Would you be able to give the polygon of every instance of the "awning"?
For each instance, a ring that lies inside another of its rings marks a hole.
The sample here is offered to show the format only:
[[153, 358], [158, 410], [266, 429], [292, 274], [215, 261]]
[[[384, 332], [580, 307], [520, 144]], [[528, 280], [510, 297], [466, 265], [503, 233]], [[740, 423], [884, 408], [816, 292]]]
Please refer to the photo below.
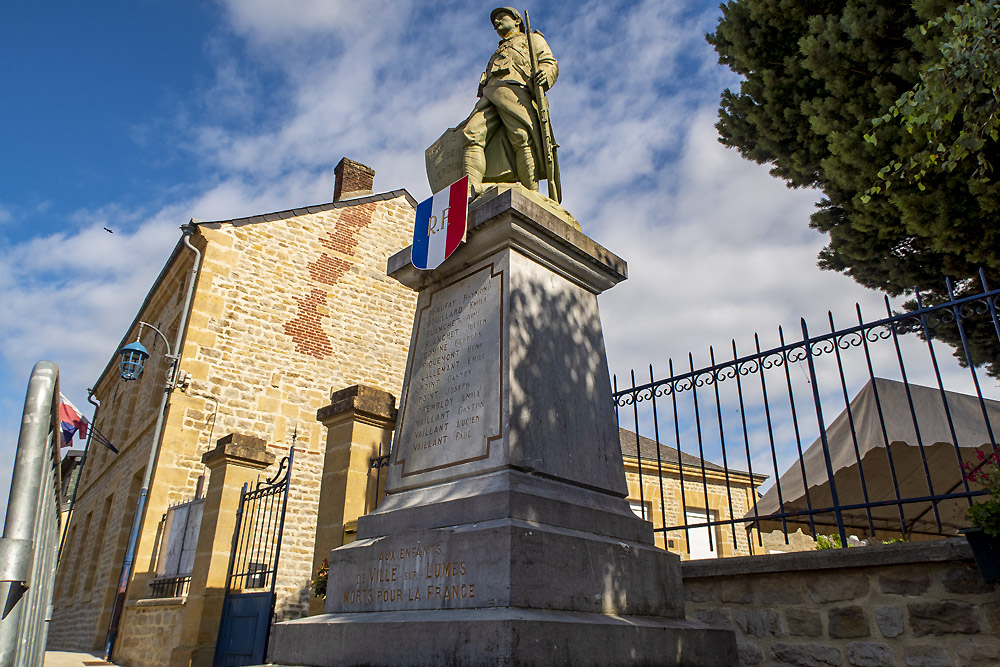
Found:
[[[966, 461], [973, 460], [976, 447], [993, 451], [986, 416], [995, 442], [1000, 436], [1000, 402], [948, 391], [943, 393], [938, 389], [879, 378], [865, 385], [840, 415], [828, 426], [826, 433], [839, 506], [863, 505], [867, 501], [878, 505], [870, 509], [872, 522], [879, 536], [900, 534], [900, 507], [908, 534], [951, 534], [968, 524], [964, 517], [969, 504], [967, 499], [952, 499], [931, 503], [929, 497], [965, 492], [958, 456]], [[809, 530], [808, 509], [831, 509], [833, 501], [821, 438], [816, 440], [780, 477], [778, 483], [758, 500], [756, 516], [752, 510], [745, 518], [761, 517], [751, 525], [765, 531], [782, 529], [780, 514], [805, 514], [785, 517], [788, 531]], [[869, 533], [868, 513], [862, 507], [842, 511], [845, 527], [861, 536]], [[812, 515], [818, 534], [837, 533], [836, 517], [832, 511]], [[803, 484], [803, 469], [809, 485]]]

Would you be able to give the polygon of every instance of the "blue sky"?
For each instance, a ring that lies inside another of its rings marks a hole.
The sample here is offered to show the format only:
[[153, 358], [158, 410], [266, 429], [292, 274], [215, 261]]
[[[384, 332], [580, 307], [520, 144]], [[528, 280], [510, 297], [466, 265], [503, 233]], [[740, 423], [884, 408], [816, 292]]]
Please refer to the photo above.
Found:
[[[474, 105], [477, 80], [497, 41], [487, 18], [493, 3], [450, 1], [221, 0], [200, 2], [173, 0], [13, 3], [0, 24], [0, 91], [0, 332], [0, 489], [7, 488], [27, 378], [35, 360], [55, 360], [61, 367], [63, 391], [80, 407], [86, 406], [86, 389], [105, 365], [188, 219], [226, 219], [330, 201], [333, 167], [343, 155], [375, 167], [377, 192], [406, 187], [418, 200], [430, 195], [423, 169], [423, 150], [448, 127], [461, 121]], [[629, 262], [630, 280], [601, 297], [610, 364], [618, 374], [695, 351], [697, 363], [707, 363], [708, 344], [727, 350], [733, 337], [748, 349], [757, 330], [772, 341], [778, 323], [795, 332], [800, 315], [822, 324], [829, 308], [847, 322], [857, 300], [878, 313], [881, 298], [843, 276], [817, 270], [814, 259], [825, 240], [806, 226], [817, 192], [788, 190], [766, 171], [718, 145], [713, 125], [720, 91], [739, 84], [702, 38], [718, 21], [717, 0], [595, 0], [575, 3], [536, 3], [529, 8], [534, 27], [544, 32], [562, 68], [550, 98], [563, 173], [564, 203], [589, 235]]]

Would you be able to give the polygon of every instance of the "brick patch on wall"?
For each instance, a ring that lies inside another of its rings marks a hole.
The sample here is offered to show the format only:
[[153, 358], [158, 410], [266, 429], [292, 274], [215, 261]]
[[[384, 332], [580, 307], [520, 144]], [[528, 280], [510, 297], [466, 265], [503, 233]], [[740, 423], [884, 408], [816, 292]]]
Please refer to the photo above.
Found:
[[[296, 351], [321, 360], [331, 354], [333, 349], [329, 335], [323, 330], [322, 323], [330, 287], [334, 287], [353, 264], [341, 258], [322, 252], [319, 257], [308, 265], [312, 285], [307, 296], [293, 297], [298, 306], [296, 316], [284, 324], [284, 332], [294, 340]], [[377, 205], [373, 202], [345, 209], [333, 229], [319, 236], [319, 242], [324, 248], [351, 257], [357, 247], [359, 232], [370, 224]]]

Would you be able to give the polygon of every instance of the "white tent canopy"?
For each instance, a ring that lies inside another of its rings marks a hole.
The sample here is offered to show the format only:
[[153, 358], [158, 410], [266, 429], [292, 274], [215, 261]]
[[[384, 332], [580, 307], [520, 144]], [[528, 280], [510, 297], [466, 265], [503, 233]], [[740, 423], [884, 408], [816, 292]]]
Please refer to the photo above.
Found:
[[[825, 429], [839, 506], [858, 505], [868, 503], [889, 503], [871, 508], [871, 522], [879, 536], [901, 534], [900, 507], [903, 513], [907, 534], [950, 534], [967, 525], [965, 514], [969, 504], [967, 499], [942, 500], [935, 504], [919, 498], [965, 492], [958, 455], [965, 461], [974, 460], [977, 447], [990, 451], [1000, 434], [1000, 402], [945, 390], [943, 394], [939, 389], [878, 378], [866, 383], [843, 412]], [[761, 517], [753, 523], [766, 531], [782, 528], [781, 518], [776, 515], [833, 507], [834, 502], [821, 439], [817, 439], [780, 477], [778, 482], [757, 502], [756, 515], [752, 510], [745, 518]], [[865, 508], [843, 510], [844, 527], [869, 534], [869, 519]], [[832, 511], [812, 515], [818, 533], [836, 532], [836, 517]], [[808, 514], [785, 518], [788, 530], [809, 529]], [[808, 484], [803, 484], [803, 469]]]

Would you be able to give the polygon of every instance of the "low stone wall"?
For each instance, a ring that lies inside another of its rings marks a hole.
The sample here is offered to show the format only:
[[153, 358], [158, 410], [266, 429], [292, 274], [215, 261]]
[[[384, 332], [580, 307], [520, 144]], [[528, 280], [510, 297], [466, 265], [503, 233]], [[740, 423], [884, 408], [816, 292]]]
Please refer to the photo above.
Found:
[[920, 543], [900, 544], [688, 562], [682, 563], [687, 617], [736, 631], [741, 666], [776, 665], [882, 667], [952, 667], [1000, 665], [1000, 585], [985, 584], [963, 539], [951, 539]]
[[186, 598], [182, 597], [175, 598], [143, 599], [128, 603], [123, 613], [120, 632], [116, 641], [113, 658], [115, 663], [127, 667], [143, 667], [164, 666], [170, 664], [171, 650], [178, 645]]

